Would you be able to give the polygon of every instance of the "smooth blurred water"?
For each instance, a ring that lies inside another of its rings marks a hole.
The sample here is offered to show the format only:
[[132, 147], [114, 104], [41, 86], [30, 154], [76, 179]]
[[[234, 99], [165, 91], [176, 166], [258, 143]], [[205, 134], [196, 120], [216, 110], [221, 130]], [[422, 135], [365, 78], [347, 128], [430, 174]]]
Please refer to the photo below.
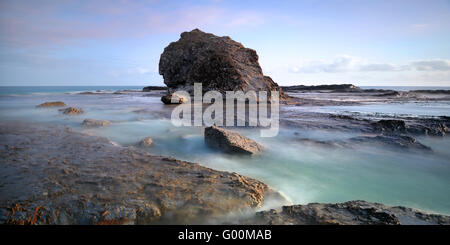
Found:
[[315, 111], [322, 112], [334, 113], [339, 114], [355, 114], [376, 115], [397, 116], [424, 117], [450, 116], [450, 101], [429, 102], [425, 101], [424, 102], [420, 101], [421, 102], [413, 102], [391, 103], [368, 103], [360, 105], [346, 106], [326, 106], [314, 108]]
[[[312, 202], [339, 202], [358, 199], [379, 202], [390, 205], [402, 205], [421, 209], [427, 211], [450, 214], [450, 147], [450, 138], [425, 137], [418, 140], [434, 149], [434, 153], [426, 154], [419, 152], [403, 152], [393, 149], [376, 146], [361, 146], [356, 149], [336, 148], [328, 148], [306, 144], [294, 140], [296, 133], [303, 137], [321, 140], [338, 140], [348, 138], [356, 135], [342, 132], [313, 130], [299, 130], [282, 128], [279, 135], [273, 138], [259, 138], [259, 129], [236, 129], [240, 133], [260, 142], [267, 150], [259, 157], [239, 157], [218, 153], [205, 146], [202, 127], [174, 127], [169, 120], [161, 116], [161, 112], [170, 112], [171, 108], [163, 105], [158, 97], [146, 97], [141, 93], [81, 95], [66, 92], [28, 93], [17, 95], [0, 95], [0, 120], [17, 121], [27, 121], [67, 125], [80, 132], [107, 137], [113, 141], [124, 146], [135, 145], [144, 137], [149, 136], [153, 138], [154, 144], [148, 150], [151, 154], [171, 156], [179, 159], [197, 162], [205, 166], [220, 170], [232, 171], [261, 180], [290, 198], [293, 203], [304, 204]], [[414, 109], [414, 104], [376, 105], [376, 111], [391, 113], [399, 112], [434, 111], [432, 115], [448, 115], [448, 109], [439, 109], [441, 105], [430, 105], [433, 109], [419, 107]], [[67, 105], [84, 108], [85, 114], [74, 116], [62, 115], [56, 108], [39, 109], [34, 106], [47, 101], [64, 101]], [[113, 123], [108, 127], [87, 129], [80, 126], [84, 118], [107, 119]], [[370, 111], [371, 106], [351, 109], [362, 111]], [[349, 110], [343, 107], [324, 109], [343, 110]]]

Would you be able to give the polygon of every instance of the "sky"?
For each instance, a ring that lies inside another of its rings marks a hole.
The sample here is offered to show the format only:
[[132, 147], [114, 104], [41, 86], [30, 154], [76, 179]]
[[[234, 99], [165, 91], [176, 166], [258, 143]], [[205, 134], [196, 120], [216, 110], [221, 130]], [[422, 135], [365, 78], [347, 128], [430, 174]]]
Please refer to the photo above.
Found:
[[361, 86], [450, 86], [450, 0], [390, 0], [386, 1], [356, 0], [255, 1], [199, 0], [168, 1], [96, 0], [0, 0], [0, 86], [81, 85], [163, 85], [163, 78], [158, 72], [159, 57], [169, 43], [178, 40], [181, 32], [197, 28], [221, 36], [228, 36], [244, 45], [257, 51], [263, 72], [280, 85], [350, 83]]

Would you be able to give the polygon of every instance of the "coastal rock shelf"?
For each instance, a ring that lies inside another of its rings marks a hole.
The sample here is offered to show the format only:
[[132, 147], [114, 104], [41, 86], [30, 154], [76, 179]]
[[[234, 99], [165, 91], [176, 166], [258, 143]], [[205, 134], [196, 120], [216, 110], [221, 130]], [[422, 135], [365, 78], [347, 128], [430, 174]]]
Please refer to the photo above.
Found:
[[230, 212], [238, 212], [262, 206], [266, 199], [278, 200], [285, 203], [282, 197], [262, 182], [238, 174], [218, 171], [201, 166], [195, 163], [181, 161], [170, 158], [152, 156], [145, 152], [133, 147], [126, 148], [115, 146], [106, 139], [73, 132], [68, 128], [21, 123], [1, 123], [0, 132], [2, 168], [0, 182], [0, 224], [142, 224], [157, 223], [186, 224], [205, 223], [207, 219], [217, 218]]
[[259, 212], [253, 217], [249, 219], [241, 221], [242, 223], [264, 225], [450, 225], [450, 216], [431, 214], [427, 214], [418, 210], [413, 209], [400, 206], [394, 207], [386, 206], [382, 204], [363, 201], [358, 200], [335, 204], [317, 203], [313, 203], [306, 205], [283, 206], [280, 210], [271, 209], [273, 210]]

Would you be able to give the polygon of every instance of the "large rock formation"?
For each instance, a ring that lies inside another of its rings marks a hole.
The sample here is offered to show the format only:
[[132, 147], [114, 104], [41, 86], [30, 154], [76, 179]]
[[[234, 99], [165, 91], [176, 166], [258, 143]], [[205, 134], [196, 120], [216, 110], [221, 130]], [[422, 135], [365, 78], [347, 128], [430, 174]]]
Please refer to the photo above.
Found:
[[205, 143], [210, 147], [218, 149], [227, 153], [247, 154], [248, 155], [257, 154], [263, 151], [263, 147], [256, 142], [241, 135], [232, 131], [220, 128], [215, 126], [205, 128], [204, 136], [205, 138]]
[[189, 32], [183, 32], [180, 39], [166, 47], [160, 58], [159, 67], [159, 72], [164, 78], [164, 82], [167, 86], [170, 93], [179, 90], [184, 90], [192, 93], [194, 83], [202, 83], [203, 92], [214, 90], [222, 92], [227, 91], [234, 91], [241, 90], [245, 92], [250, 90], [259, 91], [280, 91], [279, 87], [269, 76], [264, 76], [261, 68], [258, 62], [258, 56], [255, 50], [244, 47], [241, 43], [234, 41], [229, 37], [219, 37], [196, 29]]

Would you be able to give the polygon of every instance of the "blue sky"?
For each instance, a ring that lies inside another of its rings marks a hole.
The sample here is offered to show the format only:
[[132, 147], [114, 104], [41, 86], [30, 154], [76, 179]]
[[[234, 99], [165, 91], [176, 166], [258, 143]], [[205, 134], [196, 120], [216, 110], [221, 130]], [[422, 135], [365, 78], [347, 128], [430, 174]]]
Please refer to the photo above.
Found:
[[121, 0], [117, 1], [43, 0], [16, 1], [2, 0], [0, 4], [0, 85], [163, 85], [163, 79], [158, 73], [159, 58], [165, 46], [178, 39], [181, 32], [196, 28], [222, 36], [226, 35], [257, 51], [263, 71], [281, 85], [308, 84], [351, 83], [358, 85], [427, 86], [450, 86], [450, 1], [417, 1], [413, 0], [397, 1], [308, 0], [304, 1], [228, 1], [224, 0], [196, 1], [141, 1]]

